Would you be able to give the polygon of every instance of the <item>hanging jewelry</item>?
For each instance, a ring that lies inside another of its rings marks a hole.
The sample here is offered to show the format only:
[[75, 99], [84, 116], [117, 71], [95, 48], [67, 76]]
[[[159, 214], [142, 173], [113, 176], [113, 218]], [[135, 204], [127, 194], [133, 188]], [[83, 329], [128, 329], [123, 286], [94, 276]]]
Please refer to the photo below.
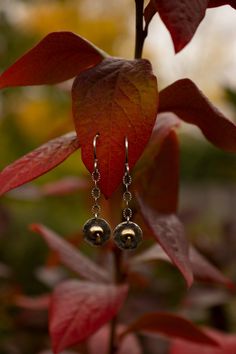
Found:
[[123, 184], [125, 188], [123, 195], [123, 199], [125, 203], [125, 207], [123, 210], [123, 216], [126, 221], [122, 222], [115, 228], [114, 233], [114, 240], [118, 247], [122, 249], [134, 249], [141, 243], [142, 239], [142, 231], [140, 227], [135, 223], [130, 220], [132, 216], [132, 210], [129, 206], [129, 202], [130, 202], [132, 198], [132, 194], [129, 190], [129, 187], [132, 181], [129, 168], [128, 155], [128, 139], [129, 138], [125, 137], [125, 170], [123, 178]]
[[101, 194], [100, 189], [98, 183], [100, 179], [100, 173], [98, 167], [98, 162], [96, 149], [97, 141], [99, 134], [96, 134], [93, 140], [94, 162], [94, 169], [91, 176], [94, 183], [94, 186], [91, 193], [94, 200], [94, 204], [92, 207], [92, 212], [94, 217], [90, 219], [84, 224], [83, 229], [84, 237], [85, 241], [94, 246], [101, 246], [110, 238], [111, 230], [109, 224], [103, 219], [99, 217], [100, 215], [101, 208], [98, 202]]

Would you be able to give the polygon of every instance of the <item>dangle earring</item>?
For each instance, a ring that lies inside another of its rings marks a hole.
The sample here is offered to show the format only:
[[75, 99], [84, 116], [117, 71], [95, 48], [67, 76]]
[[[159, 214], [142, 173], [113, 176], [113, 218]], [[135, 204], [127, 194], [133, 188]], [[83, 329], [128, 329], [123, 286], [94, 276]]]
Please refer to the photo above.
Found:
[[123, 184], [125, 188], [123, 195], [123, 199], [125, 203], [125, 207], [123, 210], [123, 216], [126, 220], [117, 226], [114, 231], [114, 240], [118, 247], [122, 249], [134, 249], [141, 243], [142, 239], [142, 231], [140, 227], [135, 223], [130, 220], [132, 216], [132, 211], [130, 207], [129, 208], [129, 203], [132, 199], [132, 195], [129, 189], [130, 183], [131, 185], [132, 180], [129, 169], [128, 154], [128, 139], [129, 138], [125, 137], [125, 170], [123, 178]]
[[94, 162], [94, 169], [91, 176], [94, 183], [94, 186], [91, 193], [94, 200], [94, 204], [92, 207], [92, 212], [94, 217], [90, 219], [84, 224], [83, 229], [84, 237], [85, 241], [92, 245], [97, 246], [101, 246], [110, 238], [111, 230], [109, 224], [103, 219], [99, 217], [101, 208], [99, 204], [98, 205], [98, 200], [101, 194], [100, 189], [98, 183], [100, 179], [100, 173], [98, 167], [98, 162], [96, 150], [97, 140], [100, 134], [96, 134], [93, 140]]

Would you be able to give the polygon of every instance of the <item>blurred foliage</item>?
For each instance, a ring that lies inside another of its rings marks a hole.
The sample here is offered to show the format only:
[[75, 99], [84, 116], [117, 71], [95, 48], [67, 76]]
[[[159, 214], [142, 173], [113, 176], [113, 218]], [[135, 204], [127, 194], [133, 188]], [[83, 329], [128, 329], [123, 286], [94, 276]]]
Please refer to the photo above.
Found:
[[[90, 195], [85, 191], [66, 196], [51, 196], [37, 198], [27, 190], [22, 189], [22, 193], [11, 193], [0, 200], [0, 354], [32, 354], [49, 347], [46, 323], [46, 314], [20, 310], [14, 304], [14, 296], [19, 293], [34, 295], [50, 291], [50, 285], [39, 276], [39, 271], [47, 259], [48, 249], [42, 240], [28, 231], [27, 225], [34, 222], [44, 223], [62, 235], [72, 236], [80, 233], [81, 226], [90, 212]], [[133, 50], [133, 45], [130, 41], [131, 2], [124, 1], [62, 0], [40, 1], [0, 0], [0, 72], [50, 31], [67, 30], [76, 32], [93, 42], [109, 53], [118, 56], [126, 53], [127, 58]], [[32, 87], [8, 89], [0, 93], [0, 169], [11, 162], [49, 139], [63, 134], [73, 129], [70, 101], [70, 83], [65, 83], [52, 87]], [[216, 181], [224, 184], [236, 181], [236, 157], [232, 154], [227, 154], [212, 147], [202, 139], [181, 134], [181, 181], [198, 183]], [[135, 302], [127, 308], [126, 313], [140, 309], [176, 309], [181, 306], [186, 287], [178, 271], [169, 265], [161, 263], [152, 271], [149, 266], [143, 270], [152, 285], [151, 290], [144, 287], [139, 293], [135, 293]], [[68, 160], [51, 172], [35, 181], [36, 186], [68, 176], [88, 176], [81, 162], [80, 153], [75, 153]], [[187, 309], [199, 322], [210, 323], [211, 317], [205, 308], [199, 312], [199, 304], [197, 316], [193, 309]], [[226, 268], [236, 278], [235, 271], [232, 271], [232, 262], [229, 264], [214, 256], [211, 248], [206, 251], [221, 268]], [[229, 101], [236, 114], [236, 92], [231, 89], [225, 88], [225, 99]], [[219, 243], [216, 255], [220, 253], [221, 241], [214, 241]], [[84, 246], [86, 253], [94, 252]], [[189, 202], [183, 201], [183, 210]], [[199, 225], [199, 219], [195, 218], [193, 222]], [[234, 307], [231, 302], [226, 309]], [[222, 229], [218, 232], [222, 236]]]

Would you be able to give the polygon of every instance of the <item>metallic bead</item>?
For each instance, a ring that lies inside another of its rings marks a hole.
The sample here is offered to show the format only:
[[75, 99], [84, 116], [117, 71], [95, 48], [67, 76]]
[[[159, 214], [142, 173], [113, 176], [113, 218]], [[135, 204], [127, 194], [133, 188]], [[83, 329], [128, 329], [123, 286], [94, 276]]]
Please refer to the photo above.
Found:
[[118, 247], [122, 249], [135, 249], [141, 243], [142, 239], [142, 233], [143, 235], [141, 228], [135, 223], [130, 221], [126, 221], [122, 223], [121, 223], [115, 228], [114, 233], [114, 240]]
[[110, 238], [111, 230], [109, 225], [104, 219], [98, 218], [93, 218], [91, 219], [90, 219], [84, 224], [83, 229], [84, 237], [85, 241], [89, 243], [91, 245], [97, 246], [101, 246]]

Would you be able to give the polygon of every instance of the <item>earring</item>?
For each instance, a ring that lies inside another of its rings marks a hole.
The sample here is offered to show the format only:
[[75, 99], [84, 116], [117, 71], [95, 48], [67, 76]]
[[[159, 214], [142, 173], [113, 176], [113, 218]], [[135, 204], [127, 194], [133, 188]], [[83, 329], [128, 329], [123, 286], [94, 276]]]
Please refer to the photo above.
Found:
[[123, 199], [125, 203], [125, 207], [123, 211], [123, 216], [126, 220], [117, 226], [114, 231], [114, 240], [118, 247], [122, 249], [134, 249], [141, 243], [142, 239], [142, 231], [140, 227], [135, 223], [130, 221], [132, 215], [132, 211], [130, 207], [129, 208], [129, 203], [132, 199], [132, 195], [129, 189], [130, 183], [131, 185], [132, 180], [129, 169], [128, 154], [128, 139], [129, 138], [125, 137], [125, 170], [123, 178], [123, 184], [125, 188], [123, 195]]
[[92, 245], [97, 246], [101, 246], [110, 238], [111, 230], [109, 224], [103, 219], [99, 217], [101, 209], [100, 205], [98, 204], [98, 200], [101, 194], [100, 189], [98, 185], [100, 178], [100, 173], [98, 167], [98, 162], [96, 150], [97, 140], [100, 134], [96, 134], [93, 140], [94, 162], [94, 169], [91, 176], [94, 183], [94, 186], [91, 193], [94, 200], [94, 204], [92, 207], [92, 212], [94, 217], [90, 219], [84, 224], [83, 229], [84, 237], [85, 241]]

